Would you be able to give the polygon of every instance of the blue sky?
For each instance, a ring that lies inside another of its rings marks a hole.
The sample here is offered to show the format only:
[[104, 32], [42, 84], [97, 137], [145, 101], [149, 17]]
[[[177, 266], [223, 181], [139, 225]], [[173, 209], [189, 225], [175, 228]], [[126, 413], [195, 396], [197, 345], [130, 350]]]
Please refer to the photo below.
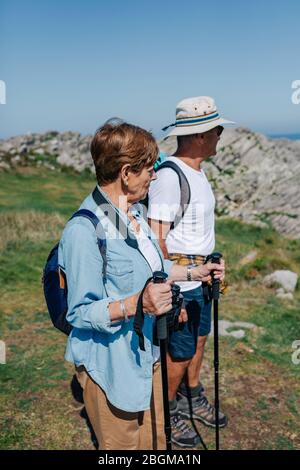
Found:
[[292, 82], [300, 78], [300, 2], [295, 0], [254, 0], [250, 3], [238, 1], [166, 0], [97, 0], [0, 0], [0, 79], [6, 82], [6, 105], [0, 104], [0, 138], [27, 132], [42, 132], [50, 129], [79, 131], [83, 133], [91, 133], [109, 117], [118, 116], [151, 130], [159, 137], [161, 128], [174, 120], [176, 103], [186, 96], [213, 95], [222, 114], [244, 126], [263, 133], [300, 133], [300, 105], [291, 104]]

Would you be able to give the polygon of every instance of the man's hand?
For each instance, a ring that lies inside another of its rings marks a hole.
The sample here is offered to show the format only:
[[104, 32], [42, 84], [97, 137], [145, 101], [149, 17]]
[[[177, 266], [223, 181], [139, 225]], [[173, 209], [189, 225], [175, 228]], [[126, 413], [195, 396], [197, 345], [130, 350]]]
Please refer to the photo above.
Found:
[[187, 312], [185, 308], [182, 308], [180, 313], [178, 317], [179, 324], [180, 323], [182, 323], [187, 322], [188, 318], [188, 316]]
[[211, 278], [211, 272], [213, 271], [214, 272], [213, 276], [215, 280], [216, 279], [221, 280], [223, 274], [225, 270], [225, 266], [224, 262], [222, 263], [223, 260], [221, 260], [220, 264], [214, 263], [209, 262], [205, 264], [196, 266], [191, 269], [192, 279], [193, 280], [197, 281], [208, 282]]
[[225, 269], [222, 272], [221, 276], [220, 277], [220, 281], [224, 281], [225, 279], [225, 272], [226, 270], [225, 265], [225, 261], [222, 257], [220, 261], [220, 266], [221, 266]]

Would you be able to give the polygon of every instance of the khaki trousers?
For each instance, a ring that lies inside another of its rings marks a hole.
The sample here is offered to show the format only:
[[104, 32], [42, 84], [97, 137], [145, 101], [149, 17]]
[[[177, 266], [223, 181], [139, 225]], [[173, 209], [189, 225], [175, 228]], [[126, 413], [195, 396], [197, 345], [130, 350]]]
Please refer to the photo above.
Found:
[[77, 378], [83, 389], [83, 395], [85, 407], [90, 421], [96, 435], [99, 445], [99, 450], [162, 450], [166, 448], [164, 429], [162, 390], [160, 362], [153, 365], [153, 386], [150, 410], [135, 412], [127, 412], [114, 407], [107, 399], [105, 393], [99, 385], [95, 383], [87, 373], [83, 366], [76, 368]]

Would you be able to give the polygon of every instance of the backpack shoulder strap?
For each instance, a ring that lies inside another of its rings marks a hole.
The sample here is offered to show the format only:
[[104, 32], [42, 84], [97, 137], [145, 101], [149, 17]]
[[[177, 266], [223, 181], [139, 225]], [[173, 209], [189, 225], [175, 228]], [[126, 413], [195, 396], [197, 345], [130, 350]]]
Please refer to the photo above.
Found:
[[183, 217], [185, 213], [190, 202], [191, 193], [190, 186], [186, 177], [184, 173], [176, 163], [169, 160], [162, 162], [162, 164], [157, 168], [156, 173], [160, 170], [165, 168], [169, 168], [173, 170], [177, 175], [179, 180], [180, 190], [181, 192], [180, 207], [175, 217], [175, 219], [171, 226], [171, 230], [175, 228]]
[[96, 231], [96, 229], [99, 222], [100, 222], [98, 217], [91, 211], [87, 209], [80, 209], [72, 215], [72, 217], [68, 220], [72, 220], [73, 218], [80, 217], [78, 216], [84, 217], [91, 221]]
[[69, 220], [78, 217], [84, 217], [88, 219], [93, 225], [96, 232], [97, 240], [98, 247], [103, 260], [103, 277], [106, 278], [107, 256], [107, 248], [106, 237], [105, 232], [101, 223], [98, 217], [91, 211], [87, 209], [81, 209], [76, 212], [73, 215]]

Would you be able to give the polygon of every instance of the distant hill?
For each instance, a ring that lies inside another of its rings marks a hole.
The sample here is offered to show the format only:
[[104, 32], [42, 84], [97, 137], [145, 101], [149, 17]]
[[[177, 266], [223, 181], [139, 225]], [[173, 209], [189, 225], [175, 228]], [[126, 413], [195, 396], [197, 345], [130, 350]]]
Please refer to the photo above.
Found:
[[[299, 196], [300, 178], [300, 141], [283, 139], [272, 139], [244, 128], [228, 129], [223, 133], [218, 149], [218, 154], [203, 165], [214, 189], [217, 202], [217, 214], [237, 218], [245, 222], [261, 225], [272, 225], [279, 233], [292, 238], [300, 238], [300, 200]], [[85, 170], [93, 172], [93, 165], [89, 151], [91, 136], [83, 136], [79, 133], [69, 132], [59, 133], [54, 130], [43, 134], [29, 134], [15, 137], [5, 140], [0, 140], [0, 171], [11, 171], [18, 166], [45, 166], [53, 170], [59, 171], [62, 167], [72, 168], [79, 173]], [[160, 149], [167, 153], [172, 154], [176, 147], [176, 139], [172, 138], [159, 142]]]

